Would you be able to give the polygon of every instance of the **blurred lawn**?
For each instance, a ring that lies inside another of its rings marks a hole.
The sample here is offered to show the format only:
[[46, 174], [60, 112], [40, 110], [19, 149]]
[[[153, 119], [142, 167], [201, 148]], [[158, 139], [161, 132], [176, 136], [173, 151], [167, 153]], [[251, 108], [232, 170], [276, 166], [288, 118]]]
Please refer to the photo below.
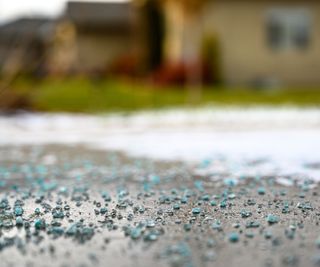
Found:
[[320, 89], [312, 88], [308, 89], [296, 88], [290, 88], [262, 90], [243, 88], [207, 87], [202, 89], [202, 95], [200, 100], [196, 101], [190, 101], [190, 96], [187, 89], [179, 88], [157, 88], [153, 86], [129, 81], [90, 80], [86, 78], [81, 78], [58, 79], [47, 79], [40, 81], [33, 81], [22, 79], [15, 82], [10, 89], [20, 94], [26, 95], [31, 103], [32, 109], [43, 111], [91, 112], [89, 113], [115, 111], [132, 111], [146, 109], [156, 109], [170, 107], [183, 107], [207, 105], [285, 105], [308, 106], [320, 106]]

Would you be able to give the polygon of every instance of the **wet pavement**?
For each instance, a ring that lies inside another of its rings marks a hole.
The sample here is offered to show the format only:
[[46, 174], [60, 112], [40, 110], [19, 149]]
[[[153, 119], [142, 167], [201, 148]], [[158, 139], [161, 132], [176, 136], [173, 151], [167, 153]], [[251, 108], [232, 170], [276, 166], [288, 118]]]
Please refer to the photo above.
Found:
[[[216, 158], [192, 164], [175, 161], [169, 162], [147, 158], [128, 157], [118, 152], [95, 150], [78, 145], [21, 146], [1, 146], [0, 151], [0, 248], [1, 266], [158, 266], [303, 266], [320, 266], [320, 215], [319, 184], [303, 175], [278, 175], [274, 173], [259, 175], [259, 172], [244, 172], [242, 167], [236, 171], [225, 158]], [[258, 170], [264, 166], [266, 160], [258, 159], [246, 163], [247, 168]], [[305, 168], [319, 170], [319, 165], [315, 162]]]

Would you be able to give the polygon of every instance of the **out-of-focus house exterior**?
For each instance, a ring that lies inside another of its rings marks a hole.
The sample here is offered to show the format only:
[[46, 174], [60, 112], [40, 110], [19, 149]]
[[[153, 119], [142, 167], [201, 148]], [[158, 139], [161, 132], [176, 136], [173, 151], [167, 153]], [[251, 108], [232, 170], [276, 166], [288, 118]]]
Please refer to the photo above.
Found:
[[[161, 49], [163, 45], [162, 39], [154, 38], [160, 30], [155, 30], [162, 26], [157, 25], [159, 19], [156, 5], [151, 0], [141, 4], [139, 1], [115, 2], [107, 2], [69, 1], [64, 14], [59, 20], [56, 27], [55, 36], [52, 46], [49, 67], [51, 73], [65, 73], [67, 69], [71, 72], [82, 73], [105, 74], [109, 73], [120, 74], [127, 74], [132, 75], [140, 72], [144, 73], [149, 70], [159, 66], [162, 59]], [[150, 20], [156, 23], [149, 23]]]
[[206, 37], [211, 36], [217, 41], [219, 48], [219, 57], [222, 76], [224, 81], [230, 84], [243, 84], [254, 83], [270, 85], [279, 84], [300, 86], [309, 85], [320, 85], [320, 1], [314, 0], [218, 0], [198, 1], [198, 7], [193, 6], [196, 1], [188, 0], [183, 1], [167, 0], [164, 5], [167, 19], [166, 56], [166, 61], [182, 61], [191, 62], [197, 60], [200, 56], [201, 43]]
[[311, 86], [320, 84], [320, 1], [316, 0], [133, 0], [129, 2], [97, 2], [69, 1], [63, 15], [54, 21], [39, 19], [24, 19], [15, 21], [0, 27], [0, 70], [14, 69], [18, 65], [24, 69], [41, 69], [53, 74], [79, 73], [105, 73], [118, 69], [129, 73], [136, 68], [152, 71], [158, 70], [160, 66], [181, 65], [193, 67], [186, 68], [189, 81], [201, 82], [204, 61], [218, 81], [239, 85], [253, 84], [270, 86], [277, 85]]
[[8, 69], [15, 69], [16, 71], [33, 72], [37, 69], [42, 69], [45, 73], [62, 75], [72, 73], [103, 73], [116, 68], [124, 68], [126, 72], [133, 64], [133, 60], [137, 53], [136, 31], [137, 12], [131, 2], [95, 2], [71, 1], [67, 3], [66, 10], [62, 16], [54, 20], [48, 20], [37, 18], [25, 18], [10, 22], [0, 27], [0, 69], [2, 73], [6, 75]]
[[0, 69], [2, 74], [10, 76], [23, 69], [25, 73], [41, 74], [46, 63], [47, 46], [50, 41], [55, 26], [55, 22], [46, 18], [21, 18], [1, 26], [0, 27]]
[[102, 70], [114, 64], [122, 58], [132, 56], [134, 48], [134, 40], [135, 36], [134, 32], [135, 22], [135, 13], [131, 3], [127, 2], [82, 2], [70, 1], [67, 5], [65, 16], [65, 20], [73, 25], [75, 34], [71, 33], [75, 40], [75, 52], [73, 66], [77, 71], [87, 71]]

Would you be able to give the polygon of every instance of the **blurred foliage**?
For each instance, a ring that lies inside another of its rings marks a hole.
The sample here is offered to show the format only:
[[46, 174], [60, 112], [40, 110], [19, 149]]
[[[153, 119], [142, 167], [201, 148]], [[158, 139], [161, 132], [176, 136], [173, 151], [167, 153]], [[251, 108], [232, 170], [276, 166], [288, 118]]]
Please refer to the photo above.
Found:
[[[110, 80], [90, 79], [82, 77], [74, 77], [72, 78], [50, 78], [39, 81], [22, 78], [17, 80], [8, 90], [11, 90], [11, 95], [23, 96], [28, 100], [28, 104], [27, 108], [40, 111], [91, 112], [89, 113], [116, 111], [131, 111], [149, 109], [155, 109], [173, 107], [185, 107], [207, 105], [286, 105], [311, 106], [320, 106], [320, 92], [319, 88], [295, 88], [273, 89], [258, 90], [246, 88], [206, 87], [202, 89], [202, 98], [197, 102], [189, 103], [188, 91], [181, 87], [158, 87], [151, 84], [123, 80], [121, 81]], [[15, 103], [14, 108], [18, 108]], [[26, 108], [25, 105], [20, 108]]]

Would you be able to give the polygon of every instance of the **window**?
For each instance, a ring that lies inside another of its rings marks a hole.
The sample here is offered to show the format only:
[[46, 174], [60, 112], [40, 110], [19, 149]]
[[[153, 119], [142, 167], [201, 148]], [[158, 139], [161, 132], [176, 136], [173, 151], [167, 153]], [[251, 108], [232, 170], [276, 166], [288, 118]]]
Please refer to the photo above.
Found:
[[311, 28], [311, 15], [309, 10], [304, 8], [274, 8], [269, 10], [267, 16], [267, 40], [269, 47], [276, 50], [285, 49], [305, 49], [309, 46], [310, 42]]

